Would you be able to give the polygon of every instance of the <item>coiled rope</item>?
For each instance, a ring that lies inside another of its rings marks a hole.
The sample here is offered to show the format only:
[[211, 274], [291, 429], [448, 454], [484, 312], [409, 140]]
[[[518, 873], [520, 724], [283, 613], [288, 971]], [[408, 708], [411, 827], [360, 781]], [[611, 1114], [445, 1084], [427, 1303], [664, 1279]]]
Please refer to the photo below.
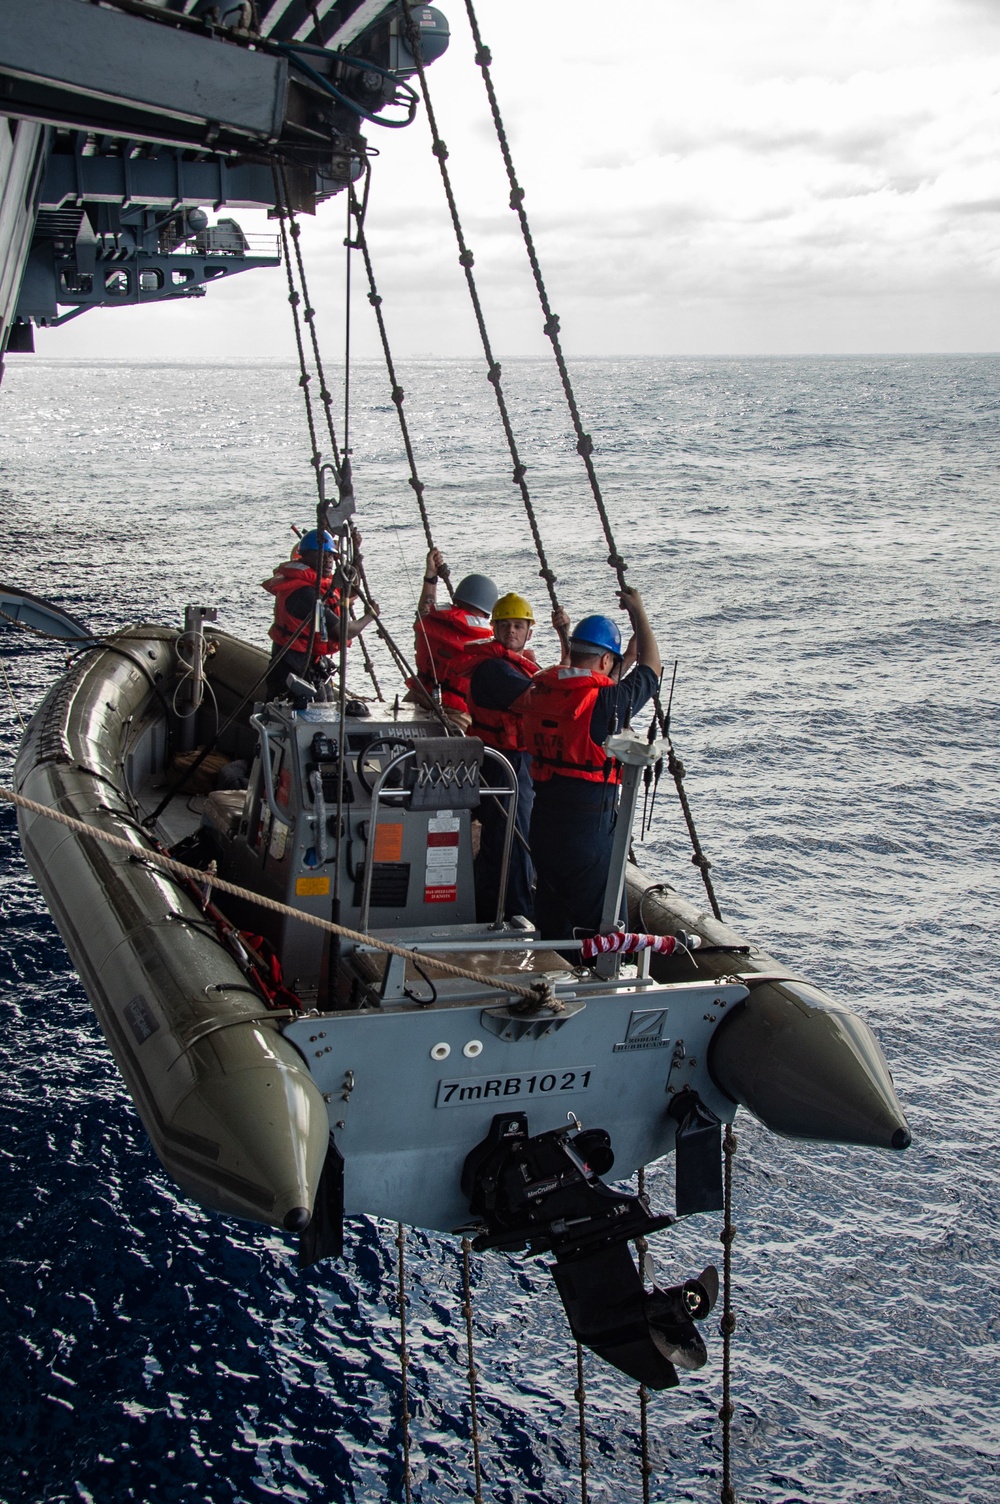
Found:
[[207, 891], [213, 888], [324, 931], [454, 977], [473, 981], [491, 989], [518, 996], [540, 1007], [551, 1007], [556, 1001], [549, 982], [542, 980], [527, 988], [501, 977], [488, 975], [419, 953], [305, 912], [176, 860], [154, 849], [143, 847], [16, 793], [5, 787], [0, 787], [0, 798], [31, 813], [54, 821], [82, 835], [114, 847], [197, 884]]

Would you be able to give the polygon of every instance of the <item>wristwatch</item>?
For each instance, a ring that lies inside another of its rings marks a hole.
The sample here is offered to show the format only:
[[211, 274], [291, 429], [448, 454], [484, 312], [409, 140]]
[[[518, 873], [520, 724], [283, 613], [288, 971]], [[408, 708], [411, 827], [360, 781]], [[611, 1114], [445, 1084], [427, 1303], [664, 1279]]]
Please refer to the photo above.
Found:
[[439, 580], [439, 575], [435, 574], [437, 575], [431, 576], [425, 576], [424, 579], [425, 583], [430, 584], [436, 584]]

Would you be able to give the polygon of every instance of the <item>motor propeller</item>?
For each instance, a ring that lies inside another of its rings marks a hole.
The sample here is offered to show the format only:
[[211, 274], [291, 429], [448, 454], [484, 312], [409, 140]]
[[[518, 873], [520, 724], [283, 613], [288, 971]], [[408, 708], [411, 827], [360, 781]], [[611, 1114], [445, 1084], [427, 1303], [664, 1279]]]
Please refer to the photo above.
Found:
[[578, 1123], [531, 1137], [523, 1111], [495, 1116], [488, 1134], [466, 1157], [461, 1186], [484, 1229], [472, 1239], [476, 1250], [531, 1248], [533, 1253], [552, 1252], [556, 1261], [550, 1267], [575, 1337], [608, 1362], [651, 1389], [671, 1388], [678, 1382], [676, 1369], [696, 1370], [705, 1364], [708, 1351], [695, 1323], [707, 1317], [718, 1296], [718, 1273], [712, 1265], [679, 1286], [647, 1290], [627, 1243], [673, 1224], [674, 1217], [652, 1215], [645, 1195], [634, 1196], [608, 1188], [599, 1178], [615, 1163], [609, 1134], [604, 1129], [582, 1129]]

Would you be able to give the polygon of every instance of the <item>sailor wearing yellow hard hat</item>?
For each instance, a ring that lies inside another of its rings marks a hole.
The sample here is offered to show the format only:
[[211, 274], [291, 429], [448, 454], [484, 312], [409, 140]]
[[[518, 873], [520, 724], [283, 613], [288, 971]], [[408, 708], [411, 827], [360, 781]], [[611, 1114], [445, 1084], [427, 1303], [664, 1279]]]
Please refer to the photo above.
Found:
[[[533, 871], [528, 845], [528, 831], [534, 792], [520, 713], [513, 707], [540, 668], [528, 644], [536, 621], [530, 602], [518, 593], [510, 592], [497, 598], [491, 613], [492, 639], [470, 645], [449, 667], [449, 689], [465, 698], [471, 718], [470, 732], [505, 755], [517, 771], [519, 788], [516, 816], [517, 833], [512, 850], [504, 917], [518, 915], [533, 918]], [[476, 864], [477, 917], [483, 922], [493, 919], [497, 907], [506, 821], [498, 800], [488, 799], [479, 807], [482, 829], [480, 849]], [[561, 619], [553, 624], [565, 630], [570, 622], [564, 613], [557, 613]]]

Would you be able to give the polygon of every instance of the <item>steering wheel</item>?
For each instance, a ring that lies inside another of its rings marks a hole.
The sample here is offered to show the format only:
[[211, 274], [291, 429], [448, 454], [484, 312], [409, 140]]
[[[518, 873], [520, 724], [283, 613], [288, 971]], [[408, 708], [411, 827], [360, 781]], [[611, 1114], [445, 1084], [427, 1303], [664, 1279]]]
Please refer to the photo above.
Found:
[[[408, 740], [390, 735], [374, 739], [359, 753], [356, 764], [356, 773], [361, 786], [370, 796], [373, 792], [375, 783], [387, 766], [400, 751], [412, 750], [414, 744]], [[389, 786], [395, 788], [403, 787], [406, 771], [412, 771], [408, 765], [397, 770]]]

